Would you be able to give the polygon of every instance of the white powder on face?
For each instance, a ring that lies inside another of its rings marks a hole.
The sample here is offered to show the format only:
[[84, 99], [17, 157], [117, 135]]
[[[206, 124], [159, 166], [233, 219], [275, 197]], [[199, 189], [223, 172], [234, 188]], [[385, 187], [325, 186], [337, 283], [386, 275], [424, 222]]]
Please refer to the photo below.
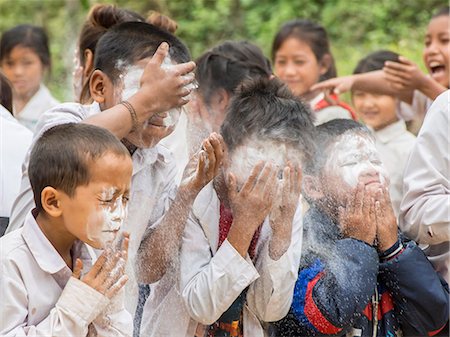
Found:
[[[99, 242], [102, 248], [105, 248], [113, 242], [127, 215], [127, 205], [124, 204], [124, 195], [120, 195], [113, 201], [112, 201], [107, 205], [102, 205], [95, 210], [88, 220], [87, 227], [87, 235], [88, 239], [95, 242]], [[112, 200], [117, 191], [115, 188], [109, 188], [103, 190], [101, 198], [104, 201]]]
[[371, 138], [359, 135], [351, 134], [344, 134], [329, 152], [330, 154], [327, 161], [327, 165], [329, 172], [338, 173], [351, 188], [356, 187], [361, 176], [365, 174], [378, 174], [380, 184], [385, 185], [388, 180], [388, 174], [382, 164], [374, 142]]

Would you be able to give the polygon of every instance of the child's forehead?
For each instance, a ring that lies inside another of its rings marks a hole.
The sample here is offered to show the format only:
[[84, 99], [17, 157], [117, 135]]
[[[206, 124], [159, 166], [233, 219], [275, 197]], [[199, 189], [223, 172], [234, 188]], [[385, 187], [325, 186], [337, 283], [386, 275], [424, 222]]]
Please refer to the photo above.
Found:
[[375, 144], [373, 138], [369, 134], [365, 134], [358, 132], [348, 132], [336, 138], [334, 142], [328, 147], [327, 153], [329, 158], [334, 158], [337, 156], [357, 154], [359, 153], [376, 152]]

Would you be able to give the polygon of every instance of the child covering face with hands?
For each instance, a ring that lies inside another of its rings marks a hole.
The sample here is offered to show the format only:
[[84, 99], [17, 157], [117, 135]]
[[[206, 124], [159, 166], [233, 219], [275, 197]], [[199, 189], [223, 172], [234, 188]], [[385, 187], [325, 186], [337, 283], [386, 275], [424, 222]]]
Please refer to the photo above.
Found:
[[397, 223], [390, 200], [388, 190], [389, 180], [379, 158], [370, 131], [357, 122], [342, 119], [328, 122], [318, 127], [316, 136], [317, 152], [314, 161], [307, 166], [304, 181], [304, 193], [311, 207], [305, 216], [304, 243], [298, 278], [290, 311], [286, 317], [275, 324], [278, 336], [392, 336], [396, 335], [423, 336], [438, 333], [445, 325], [448, 319], [448, 291], [421, 250], [415, 243], [404, 241], [398, 234]]

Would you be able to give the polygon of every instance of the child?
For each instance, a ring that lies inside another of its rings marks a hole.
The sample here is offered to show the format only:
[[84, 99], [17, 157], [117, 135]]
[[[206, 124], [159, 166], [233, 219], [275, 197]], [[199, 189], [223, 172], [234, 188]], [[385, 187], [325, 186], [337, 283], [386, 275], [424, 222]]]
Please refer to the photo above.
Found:
[[37, 121], [42, 113], [58, 104], [58, 100], [54, 99], [46, 87], [43, 83], [43, 79], [45, 72], [50, 70], [51, 62], [47, 36], [42, 28], [30, 25], [19, 25], [3, 33], [0, 43], [0, 63], [2, 70], [13, 86], [13, 109], [14, 115], [21, 123], [32, 131], [34, 131]]
[[[413, 134], [407, 131], [405, 122], [398, 117], [398, 109], [405, 103], [399, 102], [395, 96], [385, 95], [380, 95], [356, 89], [352, 91], [352, 101], [356, 111], [363, 122], [373, 130], [375, 139], [375, 144], [384, 166], [388, 173], [390, 180], [390, 196], [395, 215], [398, 215], [400, 203], [403, 196], [403, 172], [410, 153], [415, 142], [415, 138]], [[388, 51], [378, 51], [368, 55], [364, 59], [360, 60], [354, 71], [354, 74], [366, 73], [372, 71], [381, 70], [387, 61], [395, 62], [398, 58], [398, 54]]]
[[342, 336], [433, 336], [447, 323], [449, 315], [449, 299], [448, 286], [443, 284], [419, 247], [413, 242], [404, 242], [398, 235], [397, 222], [390, 203], [386, 173], [379, 158], [369, 129], [354, 121], [341, 119], [328, 122], [318, 127], [316, 136], [317, 152], [316, 159], [305, 168], [304, 193], [311, 207], [305, 216], [304, 245], [292, 306], [286, 318], [276, 323], [277, 336], [321, 336], [325, 335]]
[[450, 236], [449, 232], [450, 222], [449, 206], [450, 202], [450, 166], [449, 133], [450, 128], [449, 107], [450, 91], [448, 90], [437, 98], [427, 113], [429, 115], [425, 120], [404, 172], [404, 198], [401, 203], [399, 220], [401, 228], [407, 236], [425, 246], [424, 250], [437, 271], [450, 283], [450, 250], [449, 246]]
[[[27, 216], [24, 227], [5, 236], [0, 239], [0, 261], [1, 265], [0, 284], [2, 303], [0, 307], [0, 335], [15, 336], [130, 336], [132, 329], [131, 315], [124, 310], [122, 289], [127, 279], [124, 271], [128, 246], [128, 234], [118, 234], [126, 213], [132, 169], [131, 158], [126, 148], [107, 130], [86, 124], [62, 124], [45, 132], [36, 142], [30, 156], [29, 172], [36, 208]], [[93, 248], [106, 249], [93, 265]], [[123, 236], [123, 242], [113, 244], [117, 235]]]
[[0, 71], [0, 150], [1, 156], [5, 159], [0, 160], [0, 236], [3, 235], [9, 222], [9, 218], [12, 204], [20, 190], [21, 167], [32, 140], [32, 132], [22, 125], [13, 117], [11, 108], [12, 106], [12, 92], [8, 81]]
[[[277, 80], [260, 79], [244, 84], [233, 98], [221, 129], [228, 152], [228, 157], [219, 176], [202, 190], [196, 199], [183, 235], [183, 243], [180, 254], [180, 291], [183, 309], [175, 321], [171, 320], [170, 336], [241, 336], [264, 336], [265, 332], [261, 322], [274, 321], [284, 316], [289, 307], [299, 259], [302, 226], [299, 202], [301, 183], [300, 163], [309, 152], [313, 127], [310, 112]], [[166, 319], [172, 315], [173, 310], [166, 313]]]
[[339, 100], [336, 95], [325, 96], [324, 94], [317, 91], [312, 91], [311, 88], [316, 83], [336, 76], [336, 70], [334, 60], [331, 53], [327, 34], [326, 30], [318, 24], [307, 20], [301, 20], [297, 19], [284, 24], [275, 37], [272, 46], [272, 57], [274, 64], [275, 74], [288, 85], [294, 94], [309, 102], [312, 109], [315, 113], [316, 120], [315, 124], [318, 125], [335, 118], [355, 118], [354, 114], [349, 106]]
[[374, 92], [382, 94], [395, 95], [405, 102], [412, 105], [412, 109], [400, 110], [401, 117], [405, 120], [411, 122], [409, 128], [414, 134], [418, 133], [426, 112], [435, 98], [450, 86], [449, 77], [449, 37], [450, 33], [449, 8], [448, 6], [436, 12], [431, 19], [427, 29], [423, 54], [424, 62], [430, 75], [423, 74], [415, 64], [403, 57], [399, 57], [399, 62], [386, 61], [383, 71], [375, 71], [370, 73], [347, 76], [331, 79], [315, 85], [313, 90], [326, 90], [333, 89], [336, 94], [350, 90], [351, 88]]

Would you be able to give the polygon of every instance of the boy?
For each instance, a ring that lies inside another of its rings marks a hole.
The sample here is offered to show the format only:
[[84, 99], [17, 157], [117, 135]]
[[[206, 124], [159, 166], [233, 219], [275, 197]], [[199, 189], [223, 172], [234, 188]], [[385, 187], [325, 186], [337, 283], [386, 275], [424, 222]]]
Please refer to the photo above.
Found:
[[[0, 334], [11, 336], [130, 336], [132, 331], [132, 317], [124, 310], [123, 293], [119, 294], [127, 280], [124, 270], [127, 257], [128, 234], [118, 234], [126, 213], [132, 169], [132, 163], [127, 149], [107, 130], [85, 124], [65, 124], [50, 129], [37, 140], [30, 155], [29, 174], [36, 207], [27, 217], [24, 226], [0, 239], [1, 263], [0, 285], [2, 302], [0, 309]], [[93, 265], [93, 249], [106, 249]], [[124, 236], [122, 244], [113, 244], [117, 235]]]
[[[229, 154], [218, 177], [203, 189], [197, 197], [185, 228], [180, 256], [180, 291], [185, 310], [172, 324], [172, 336], [182, 336], [264, 336], [263, 322], [278, 320], [287, 313], [296, 277], [295, 271], [300, 257], [302, 224], [299, 203], [301, 184], [301, 171], [299, 165], [310, 151], [313, 126], [310, 112], [277, 80], [262, 79], [244, 84], [232, 99], [221, 130]], [[170, 310], [166, 317], [172, 317]]]
[[[377, 94], [357, 89], [353, 89], [351, 93], [353, 105], [362, 121], [373, 131], [375, 139], [375, 144], [384, 166], [388, 172], [390, 180], [390, 196], [395, 214], [398, 215], [400, 203], [403, 196], [403, 172], [410, 153], [415, 142], [415, 136], [407, 130], [405, 121], [399, 118], [398, 110], [402, 107], [405, 109], [406, 103], [400, 101], [394, 96]], [[393, 52], [381, 50], [372, 53], [360, 60], [354, 71], [354, 75], [383, 69], [385, 62], [390, 61], [394, 62], [398, 60], [399, 55]]]
[[[171, 214], [180, 209], [189, 208], [189, 203], [184, 201], [185, 191], [189, 191], [189, 196], [193, 195], [210, 180], [196, 179], [186, 179], [178, 194], [175, 179], [177, 168], [169, 151], [157, 143], [173, 131], [173, 126], [166, 126], [167, 111], [179, 105], [178, 100], [184, 101], [177, 95], [183, 95], [190, 90], [180, 88], [194, 79], [189, 75], [185, 78], [181, 77], [192, 65], [188, 49], [179, 39], [167, 32], [149, 24], [138, 22], [127, 22], [115, 26], [103, 35], [97, 44], [94, 65], [95, 69], [90, 78], [90, 93], [95, 102], [89, 106], [76, 103], [66, 103], [44, 113], [37, 127], [36, 139], [48, 128], [58, 124], [70, 122], [80, 122], [100, 125], [106, 128], [122, 140], [132, 156], [133, 164], [133, 172], [129, 211], [124, 227], [130, 232], [130, 262], [127, 267], [127, 273], [131, 280], [127, 285], [126, 305], [131, 313], [135, 312], [138, 295], [134, 259], [143, 234], [147, 227], [154, 229], [152, 234], [160, 244], [151, 246], [150, 258], [145, 265], [146, 277], [142, 283], [151, 283], [161, 278], [176, 251], [176, 246], [181, 239], [184, 222], [180, 220], [173, 224]], [[213, 135], [208, 150], [203, 155], [212, 163], [215, 148], [219, 157], [221, 153], [219, 137]], [[215, 169], [214, 165], [206, 165], [205, 158], [191, 178], [195, 178], [198, 172], [210, 179]], [[167, 71], [160, 68], [161, 63], [168, 54], [174, 65]], [[27, 198], [26, 171], [24, 172], [22, 190], [24, 194], [17, 200], [21, 202]], [[169, 213], [172, 202], [179, 204]], [[159, 93], [159, 97], [154, 97], [153, 89]], [[168, 241], [173, 239], [175, 248]], [[165, 80], [160, 84], [159, 76]], [[192, 160], [197, 165], [197, 157]]]
[[376, 150], [370, 131], [359, 123], [349, 120], [333, 120], [318, 127], [316, 138], [318, 149], [314, 163], [305, 169], [308, 173], [304, 178], [304, 194], [311, 206], [305, 217], [304, 248], [290, 313], [276, 324], [277, 336], [320, 336], [325, 335], [348, 336], [430, 336], [439, 332], [447, 322], [449, 313], [448, 287], [443, 285], [435, 271], [418, 246], [412, 242], [405, 243], [399, 238], [396, 219], [389, 198], [387, 177]]

